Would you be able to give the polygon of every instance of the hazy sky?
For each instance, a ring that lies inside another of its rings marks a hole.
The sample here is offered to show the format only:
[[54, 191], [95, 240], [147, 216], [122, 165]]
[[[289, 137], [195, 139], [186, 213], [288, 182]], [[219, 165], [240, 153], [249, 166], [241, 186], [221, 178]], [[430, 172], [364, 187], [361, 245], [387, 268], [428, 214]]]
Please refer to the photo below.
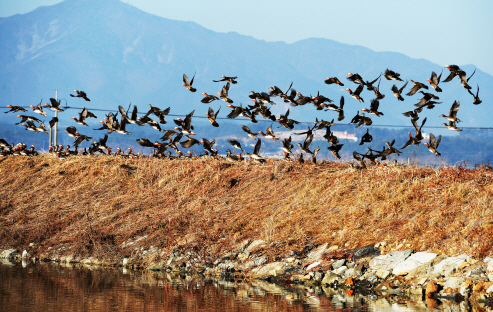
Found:
[[[218, 1], [188, 0], [122, 0], [144, 11], [170, 19], [192, 21], [209, 29], [219, 32], [233, 31], [267, 41], [284, 41], [290, 43], [295, 41], [312, 37], [332, 39], [344, 43], [364, 46], [376, 51], [388, 51], [399, 52], [414, 58], [423, 58], [444, 66], [448, 64], [466, 65], [473, 64], [483, 71], [493, 74], [493, 59], [490, 54], [493, 49], [493, 17], [493, 1], [489, 0], [474, 1], [452, 0], [417, 0], [411, 1], [371, 0], [353, 0], [349, 1], [315, 0], [302, 1], [294, 0], [258, 0], [240, 1], [224, 0]], [[0, 16], [4, 17], [28, 12], [41, 5], [52, 5], [62, 0], [0, 0]], [[329, 50], [326, 57], [330, 57]]]

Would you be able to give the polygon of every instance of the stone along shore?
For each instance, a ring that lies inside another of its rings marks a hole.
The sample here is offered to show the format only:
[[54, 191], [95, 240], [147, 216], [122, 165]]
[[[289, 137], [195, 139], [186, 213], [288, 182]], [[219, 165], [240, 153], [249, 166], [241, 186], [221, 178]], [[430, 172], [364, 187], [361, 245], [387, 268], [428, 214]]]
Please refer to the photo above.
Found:
[[[294, 252], [279, 256], [272, 262], [265, 253], [272, 245], [261, 239], [252, 241], [247, 240], [235, 245], [231, 252], [221, 255], [211, 264], [205, 264], [196, 253], [183, 249], [176, 249], [166, 255], [165, 251], [155, 247], [143, 248], [136, 248], [131, 256], [115, 261], [92, 258], [79, 259], [75, 256], [61, 256], [65, 250], [48, 250], [44, 252], [37, 251], [35, 245], [30, 246], [30, 251], [6, 250], [0, 253], [1, 261], [51, 261], [65, 263], [77, 263], [102, 266], [119, 266], [130, 269], [167, 272], [193, 276], [199, 275], [209, 278], [246, 282], [256, 280], [288, 286], [293, 285], [301, 285], [305, 287], [340, 288], [363, 294], [382, 293], [401, 295], [421, 295], [427, 298], [444, 298], [458, 302], [465, 300], [476, 302], [487, 302], [493, 299], [493, 258], [475, 259], [466, 254], [454, 256], [441, 255], [429, 252], [416, 252], [411, 249], [391, 251], [383, 255], [382, 250], [386, 250], [386, 241], [352, 250], [343, 249], [327, 244], [307, 246], [309, 250], [303, 257]], [[132, 244], [138, 241], [143, 241], [147, 237], [140, 237], [125, 244]], [[30, 253], [37, 253], [37, 257]]]

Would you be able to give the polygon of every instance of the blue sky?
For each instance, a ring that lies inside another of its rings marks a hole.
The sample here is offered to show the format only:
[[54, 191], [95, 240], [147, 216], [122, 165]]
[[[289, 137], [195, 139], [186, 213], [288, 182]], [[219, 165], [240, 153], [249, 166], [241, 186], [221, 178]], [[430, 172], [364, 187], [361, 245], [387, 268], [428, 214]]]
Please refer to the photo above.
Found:
[[[211, 1], [195, 0], [191, 1], [137, 0], [124, 0], [122, 1], [147, 12], [170, 19], [192, 21], [204, 27], [219, 32], [228, 32], [233, 31], [267, 41], [284, 41], [290, 43], [311, 37], [332, 39], [344, 43], [364, 46], [376, 51], [388, 51], [399, 52], [414, 58], [423, 58], [444, 66], [448, 64], [466, 65], [473, 64], [489, 74], [493, 74], [493, 61], [491, 55], [493, 48], [493, 37], [490, 33], [493, 28], [493, 1], [487, 0], [478, 1], [448, 0], [433, 1], [425, 0], [404, 1], [360, 0], [345, 1], [319, 0], [298, 1], [290, 0]], [[28, 12], [42, 5], [52, 5], [62, 0], [0, 0], [0, 16], [4, 17]]]

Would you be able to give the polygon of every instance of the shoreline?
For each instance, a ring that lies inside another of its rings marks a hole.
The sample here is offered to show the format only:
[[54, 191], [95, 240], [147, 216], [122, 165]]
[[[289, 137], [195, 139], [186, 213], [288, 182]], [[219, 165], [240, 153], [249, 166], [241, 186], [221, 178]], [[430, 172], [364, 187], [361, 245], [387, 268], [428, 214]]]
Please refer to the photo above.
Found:
[[483, 305], [493, 303], [493, 258], [475, 259], [468, 255], [450, 256], [410, 250], [393, 251], [386, 254], [381, 253], [380, 247], [385, 246], [385, 242], [351, 250], [346, 250], [325, 244], [315, 247], [303, 256], [295, 255], [285, 255], [277, 261], [268, 261], [263, 252], [270, 247], [264, 240], [243, 241], [236, 245], [230, 253], [220, 255], [213, 265], [208, 265], [198, 262], [187, 249], [175, 250], [166, 257], [144, 266], [142, 260], [149, 261], [159, 250], [154, 249], [142, 250], [133, 257], [126, 257], [116, 262], [91, 257], [83, 259], [68, 255], [51, 258], [44, 252], [37, 257], [26, 251], [10, 250], [0, 250], [0, 259], [4, 262], [21, 263], [51, 262], [63, 265], [79, 265], [112, 268], [120, 268], [133, 271], [147, 271], [151, 273], [177, 275], [233, 282], [258, 283], [274, 284], [284, 288], [297, 287], [308, 289], [319, 288], [326, 292], [330, 289], [346, 291], [349, 296], [356, 294], [365, 296], [374, 295], [421, 296], [425, 301], [445, 299], [455, 303], [467, 302]]

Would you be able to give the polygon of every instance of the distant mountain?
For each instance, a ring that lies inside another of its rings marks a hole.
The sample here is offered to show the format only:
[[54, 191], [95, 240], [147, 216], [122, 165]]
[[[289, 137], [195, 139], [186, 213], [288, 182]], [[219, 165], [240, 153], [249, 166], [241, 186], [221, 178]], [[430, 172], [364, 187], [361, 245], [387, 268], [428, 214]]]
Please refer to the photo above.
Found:
[[[186, 114], [195, 109], [197, 115], [204, 116], [208, 106], [200, 102], [202, 92], [213, 94], [220, 91], [223, 84], [211, 82], [223, 75], [238, 76], [238, 84], [231, 86], [230, 96], [236, 104], [250, 105], [249, 91], [267, 91], [269, 87], [276, 85], [285, 91], [293, 81], [293, 88], [305, 95], [315, 95], [319, 92], [338, 103], [341, 95], [345, 96], [346, 123], [361, 109], [368, 106], [375, 94], [364, 89], [362, 95], [366, 103], [358, 103], [343, 89], [347, 87], [354, 89], [356, 85], [344, 79], [348, 72], [359, 73], [366, 80], [372, 80], [387, 68], [399, 72], [404, 80], [411, 79], [425, 83], [432, 71], [439, 73], [443, 70], [442, 80], [449, 74], [447, 69], [423, 59], [413, 59], [400, 53], [378, 52], [359, 46], [348, 45], [325, 39], [308, 39], [289, 44], [282, 42], [268, 42], [233, 33], [217, 33], [190, 22], [170, 20], [146, 13], [117, 0], [67, 0], [53, 6], [41, 7], [29, 13], [0, 19], [0, 105], [36, 105], [42, 98], [45, 103], [59, 88], [59, 97], [65, 99], [69, 106], [114, 109], [119, 105], [127, 107], [129, 103], [137, 105], [140, 111], [147, 111], [149, 102], [162, 108], [171, 106], [171, 114]], [[445, 92], [438, 94], [443, 102], [433, 110], [423, 110], [422, 117], [428, 117], [427, 126], [438, 126], [446, 120], [437, 116], [447, 114], [453, 101], [457, 100], [462, 103], [458, 116], [463, 121], [460, 126], [486, 127], [491, 125], [490, 117], [493, 113], [489, 100], [493, 97], [493, 77], [471, 65], [458, 64], [470, 75], [476, 68], [476, 72], [470, 83], [475, 91], [478, 83], [483, 104], [476, 106], [472, 104], [472, 98], [463, 88], [457, 79], [440, 85]], [[387, 96], [381, 101], [380, 109], [386, 115], [374, 118], [374, 124], [395, 125], [410, 125], [410, 120], [401, 114], [405, 111], [412, 110], [420, 98], [419, 94], [411, 97], [405, 96], [405, 102], [398, 102], [389, 89], [394, 83], [383, 79], [379, 88]], [[312, 104], [299, 107], [291, 107], [291, 118], [309, 122], [317, 117], [330, 120], [338, 115], [333, 112], [316, 111]], [[194, 85], [199, 91], [192, 94], [181, 85], [184, 72], [191, 78], [196, 73]], [[69, 97], [73, 89], [85, 90], [92, 102]], [[324, 78], [336, 76], [344, 82], [344, 87], [324, 84]], [[211, 103], [215, 110], [222, 106], [220, 117], [228, 113], [225, 101]], [[284, 113], [290, 106], [279, 102], [272, 110], [277, 114]], [[77, 113], [72, 110], [60, 114], [67, 124]], [[12, 114], [0, 114], [0, 123], [12, 124]], [[430, 130], [436, 133], [447, 134], [452, 133], [444, 128]], [[410, 82], [405, 93], [412, 87]]]

